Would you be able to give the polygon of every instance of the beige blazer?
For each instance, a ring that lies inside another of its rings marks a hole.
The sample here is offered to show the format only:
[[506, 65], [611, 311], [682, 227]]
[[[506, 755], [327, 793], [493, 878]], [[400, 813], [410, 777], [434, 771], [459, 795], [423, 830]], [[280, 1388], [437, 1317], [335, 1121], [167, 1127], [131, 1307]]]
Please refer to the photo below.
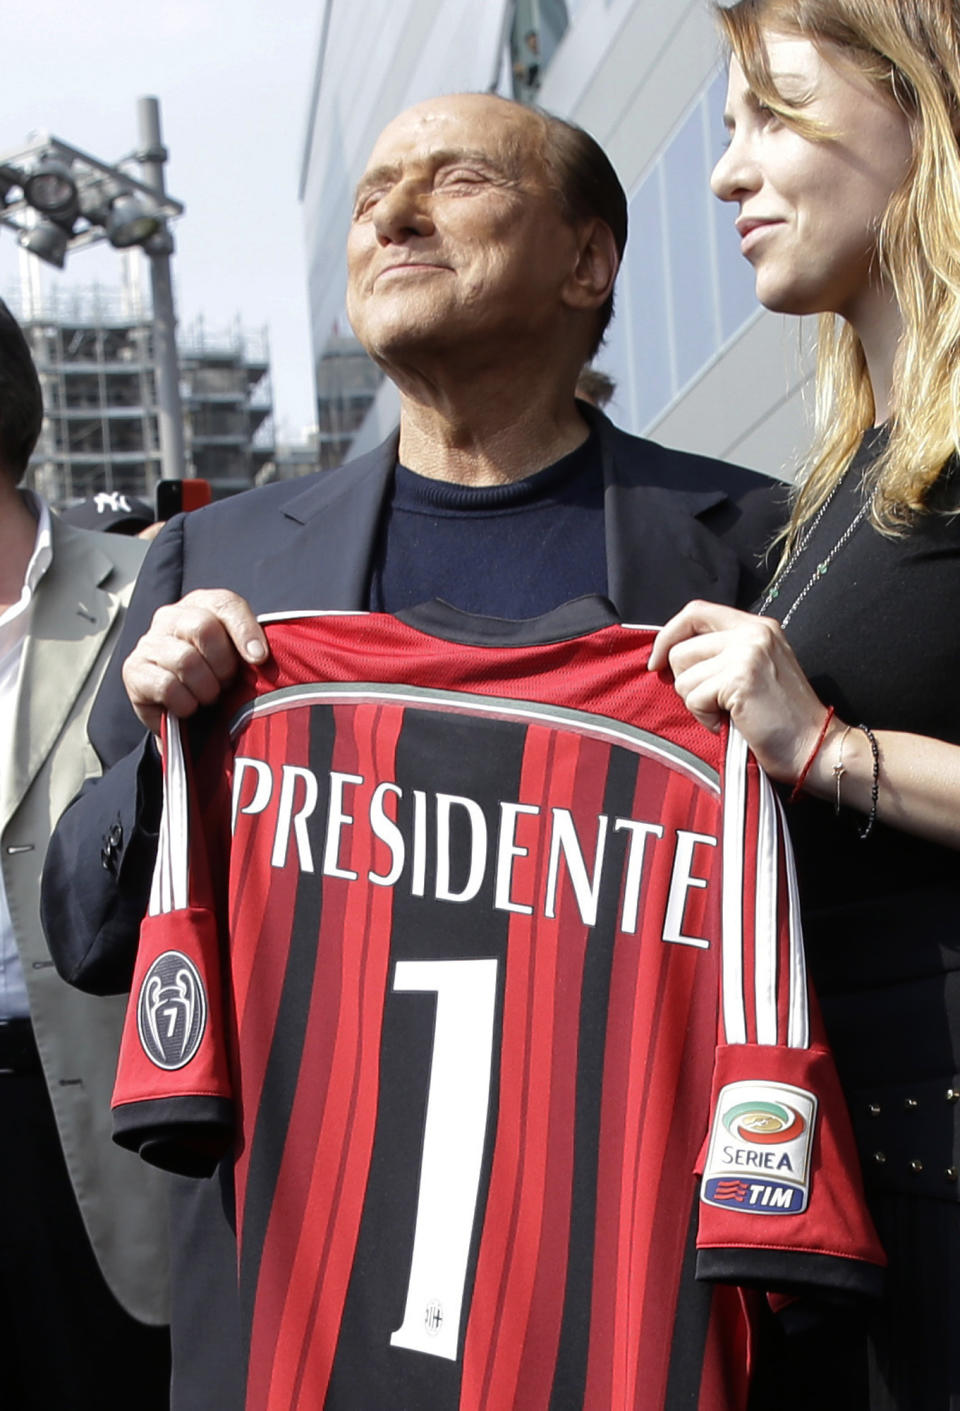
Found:
[[166, 1178], [111, 1142], [110, 1100], [126, 998], [97, 998], [80, 993], [57, 977], [38, 917], [41, 871], [52, 827], [87, 777], [100, 774], [99, 761], [85, 734], [89, 709], [114, 644], [145, 547], [136, 539], [76, 530], [52, 515], [53, 560], [37, 589], [29, 638], [25, 644], [16, 714], [13, 767], [0, 772], [0, 864], [27, 985], [33, 1025], [66, 1161], [86, 1228], [104, 1277], [119, 1302], [138, 1320], [156, 1325], [168, 1320]]

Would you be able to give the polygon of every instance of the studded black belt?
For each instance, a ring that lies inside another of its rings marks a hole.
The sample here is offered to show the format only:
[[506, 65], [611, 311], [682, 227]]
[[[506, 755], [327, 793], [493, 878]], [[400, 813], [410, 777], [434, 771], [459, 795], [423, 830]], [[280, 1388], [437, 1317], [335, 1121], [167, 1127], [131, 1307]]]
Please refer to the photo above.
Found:
[[960, 1074], [893, 1085], [888, 1084], [871, 1089], [860, 1089], [848, 1095], [865, 1177], [869, 1188], [915, 1194], [956, 1201], [960, 1200]]

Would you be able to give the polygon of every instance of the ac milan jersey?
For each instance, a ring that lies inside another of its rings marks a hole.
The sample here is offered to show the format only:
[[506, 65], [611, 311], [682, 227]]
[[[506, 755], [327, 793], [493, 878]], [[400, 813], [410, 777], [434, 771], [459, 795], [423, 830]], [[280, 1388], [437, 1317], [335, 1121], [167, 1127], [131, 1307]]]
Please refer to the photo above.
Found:
[[616, 624], [600, 600], [581, 600], [532, 623], [495, 623], [434, 604], [405, 615], [304, 614], [268, 620], [269, 662], [246, 673], [203, 742], [167, 723], [164, 815], [150, 914], [145, 919], [115, 1095], [117, 1139], [172, 1169], [201, 1172], [232, 1150], [236, 1183], [240, 1289], [247, 1355], [247, 1411], [739, 1411], [746, 1403], [754, 1290], [874, 1292], [883, 1258], [864, 1210], [853, 1145], [833, 1066], [808, 1002], [792, 862], [778, 801], [735, 731], [716, 737], [692, 720], [668, 680], [645, 670], [654, 632]]

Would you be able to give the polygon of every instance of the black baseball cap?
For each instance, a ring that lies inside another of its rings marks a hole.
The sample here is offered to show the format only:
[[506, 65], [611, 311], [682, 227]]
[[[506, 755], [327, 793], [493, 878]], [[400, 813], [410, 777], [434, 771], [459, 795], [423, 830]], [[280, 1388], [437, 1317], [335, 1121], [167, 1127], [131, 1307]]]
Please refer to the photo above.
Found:
[[144, 499], [119, 492], [101, 492], [60, 511], [61, 518], [70, 525], [84, 529], [134, 535], [144, 528], [154, 523], [156, 517], [152, 505]]

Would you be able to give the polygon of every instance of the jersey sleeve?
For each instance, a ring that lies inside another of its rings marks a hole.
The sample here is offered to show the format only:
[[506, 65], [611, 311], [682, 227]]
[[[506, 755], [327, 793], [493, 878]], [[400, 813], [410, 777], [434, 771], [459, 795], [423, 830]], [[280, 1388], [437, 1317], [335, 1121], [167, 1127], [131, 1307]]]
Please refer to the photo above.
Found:
[[185, 1175], [209, 1175], [231, 1144], [233, 1126], [233, 1107], [223, 1005], [224, 927], [212, 860], [224, 849], [229, 816], [225, 745], [210, 737], [197, 755], [202, 771], [191, 757], [188, 737], [174, 717], [166, 717], [163, 732], [163, 804], [158, 849], [148, 910], [141, 927], [139, 948], [122, 1039], [113, 1101], [114, 1140], [153, 1164]]
[[818, 1290], [834, 1297], [879, 1293], [885, 1259], [865, 1204], [857, 1153], [841, 1087], [808, 985], [793, 857], [780, 801], [737, 730], [730, 728], [724, 766], [722, 850], [722, 950], [719, 1036], [711, 1101], [712, 1124], [702, 1159], [697, 1276], [790, 1293]]

